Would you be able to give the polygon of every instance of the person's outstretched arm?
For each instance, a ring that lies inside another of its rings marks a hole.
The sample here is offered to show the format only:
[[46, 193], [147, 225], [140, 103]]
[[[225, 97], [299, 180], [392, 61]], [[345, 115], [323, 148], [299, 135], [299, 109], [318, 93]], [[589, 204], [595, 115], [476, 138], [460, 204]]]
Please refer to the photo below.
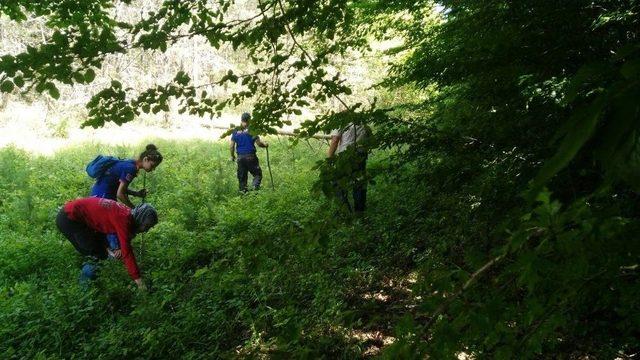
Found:
[[117, 192], [117, 198], [124, 204], [130, 208], [134, 208], [135, 206], [130, 200], [128, 196], [128, 183], [123, 181], [120, 181], [119, 186]]
[[130, 234], [126, 224], [118, 223], [117, 225], [116, 232], [118, 237], [121, 241], [121, 250], [122, 260], [131, 278], [136, 284], [140, 289], [146, 289], [142, 279], [133, 250], [130, 243], [131, 241], [131, 234]]
[[235, 146], [236, 144], [232, 137], [230, 140], [230, 152], [231, 160], [234, 161], [235, 161]]
[[332, 135], [329, 148], [328, 149], [327, 153], [327, 157], [331, 158], [332, 157], [335, 155], [335, 152], [339, 144], [341, 137], [340, 135]]
[[256, 143], [259, 147], [266, 148], [268, 147], [268, 143], [262, 141], [260, 140], [262, 139], [258, 138], [256, 139]]
[[142, 189], [138, 191], [127, 189], [127, 195], [130, 195], [143, 198], [144, 197], [146, 197], [147, 193], [146, 189], [142, 188], [144, 189]]

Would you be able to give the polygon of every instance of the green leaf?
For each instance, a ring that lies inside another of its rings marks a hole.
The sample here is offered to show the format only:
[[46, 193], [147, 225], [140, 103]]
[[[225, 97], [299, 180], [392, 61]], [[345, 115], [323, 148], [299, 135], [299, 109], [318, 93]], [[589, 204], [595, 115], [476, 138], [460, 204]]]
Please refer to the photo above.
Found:
[[409, 314], [405, 314], [396, 324], [394, 328], [394, 333], [398, 338], [402, 338], [410, 335], [415, 332], [416, 326], [413, 316]]
[[190, 79], [190, 78], [184, 71], [180, 71], [176, 74], [175, 79], [175, 80], [178, 84], [182, 85], [186, 85], [189, 83]]
[[135, 116], [135, 114], [131, 111], [127, 111], [124, 115], [124, 120], [125, 122], [129, 122], [133, 120]]
[[40, 93], [41, 93], [47, 89], [47, 84], [44, 82], [40, 82], [36, 85], [35, 90]]
[[21, 87], [24, 86], [25, 83], [22, 77], [20, 76], [18, 76], [13, 79], [14, 83], [17, 87]]
[[606, 104], [606, 97], [604, 94], [599, 96], [588, 106], [576, 111], [569, 122], [573, 123], [555, 155], [547, 161], [539, 172], [534, 180], [534, 191], [536, 192], [549, 180], [569, 163], [576, 155], [581, 148], [591, 137]]
[[7, 92], [7, 93], [12, 91], [14, 87], [14, 83], [9, 80], [5, 80], [0, 86], [0, 91], [3, 92]]
[[209, 271], [209, 269], [208, 267], [204, 267], [196, 270], [193, 276], [194, 278], [198, 278], [205, 274]]
[[49, 83], [48, 87], [47, 88], [48, 91], [50, 96], [55, 99], [59, 99], [60, 95], [60, 93], [56, 86], [52, 83]]
[[78, 83], [81, 84], [83, 84], [85, 81], [85, 79], [81, 72], [74, 72], [73, 75], [74, 80]]
[[85, 83], [91, 83], [95, 78], [96, 74], [94, 70], [92, 69], [88, 69], [85, 73], [84, 75]]
[[565, 99], [566, 103], [570, 103], [575, 100], [578, 95], [580, 90], [584, 87], [586, 83], [590, 81], [594, 78], [600, 76], [604, 75], [608, 70], [608, 64], [604, 62], [599, 62], [597, 63], [591, 63], [586, 65], [579, 69], [575, 76], [571, 80], [569, 84], [565, 93]]

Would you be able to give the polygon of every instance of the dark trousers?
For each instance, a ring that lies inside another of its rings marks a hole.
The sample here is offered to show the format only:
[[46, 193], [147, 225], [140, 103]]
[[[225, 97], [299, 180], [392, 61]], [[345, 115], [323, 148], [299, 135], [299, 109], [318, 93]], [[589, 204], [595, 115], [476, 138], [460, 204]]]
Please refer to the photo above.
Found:
[[247, 191], [248, 172], [250, 172], [253, 176], [253, 180], [252, 184], [255, 190], [259, 190], [262, 178], [262, 173], [257, 156], [254, 154], [250, 154], [248, 155], [239, 155], [237, 162], [237, 177], [239, 181], [239, 187], [240, 191]]
[[107, 259], [108, 255], [106, 248], [107, 242], [105, 235], [95, 231], [87, 226], [86, 224], [69, 219], [69, 218], [64, 209], [61, 209], [56, 218], [56, 224], [61, 233], [66, 237], [80, 254], [87, 256], [91, 256], [102, 260]]
[[351, 207], [348, 194], [348, 188], [339, 185], [339, 183], [344, 183], [344, 181], [335, 181], [334, 185], [336, 188], [336, 195], [348, 209], [350, 211], [361, 212], [365, 211], [366, 205], [366, 193], [367, 189], [366, 170], [367, 153], [357, 153], [355, 157], [353, 166], [351, 166], [348, 176], [347, 183], [351, 184], [353, 199], [353, 208]]

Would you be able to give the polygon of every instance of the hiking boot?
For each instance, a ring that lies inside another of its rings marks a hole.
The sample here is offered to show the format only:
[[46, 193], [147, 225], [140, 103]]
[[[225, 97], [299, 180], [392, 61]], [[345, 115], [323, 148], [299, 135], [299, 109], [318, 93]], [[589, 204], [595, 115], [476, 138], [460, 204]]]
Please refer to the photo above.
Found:
[[97, 265], [87, 262], [82, 265], [79, 281], [80, 285], [83, 289], [87, 290], [91, 282], [96, 279], [97, 275]]

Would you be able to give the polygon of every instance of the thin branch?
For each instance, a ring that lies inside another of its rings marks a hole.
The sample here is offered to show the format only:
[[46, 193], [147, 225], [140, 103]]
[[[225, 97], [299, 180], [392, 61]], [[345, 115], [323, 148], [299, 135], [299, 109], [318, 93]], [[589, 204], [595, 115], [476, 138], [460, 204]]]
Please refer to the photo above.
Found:
[[184, 34], [178, 34], [167, 37], [167, 39], [173, 40], [177, 40], [181, 38], [190, 37], [197, 35], [203, 35], [213, 30], [230, 29], [244, 24], [252, 21], [264, 15], [274, 4], [270, 4], [262, 10], [257, 14], [249, 18], [232, 20], [226, 23], [218, 23], [206, 28]]
[[[295, 131], [290, 131], [281, 129], [276, 129], [277, 135], [289, 136], [294, 137], [298, 137], [301, 135], [298, 133], [293, 132]], [[323, 140], [326, 139], [330, 139], [331, 137], [330, 135], [322, 134], [316, 134], [310, 137]], [[216, 129], [228, 130], [232, 127], [229, 126], [227, 127], [219, 125], [213, 125], [209, 127]]]
[[473, 285], [476, 280], [487, 271], [492, 268], [495, 264], [504, 258], [504, 254], [494, 258], [481, 267], [481, 268], [474, 272], [461, 288], [454, 294], [446, 299], [433, 313], [429, 320], [426, 322], [425, 330], [429, 329], [433, 325], [437, 319], [450, 305], [450, 304], [472, 285]]
[[[257, 14], [251, 18], [234, 20], [233, 20], [227, 24], [233, 26], [241, 24], [252, 21], [259, 17], [264, 15], [273, 5], [273, 3], [270, 3]], [[236, 21], [235, 22], [235, 23], [232, 22]]]
[[[294, 43], [303, 53], [307, 59], [311, 62], [313, 62], [313, 59], [304, 48], [297, 41], [294, 35], [291, 30], [287, 21], [285, 21], [284, 24], [286, 30], [289, 35]], [[336, 98], [347, 110], [351, 110], [351, 108], [336, 94], [332, 94], [332, 96]], [[282, 3], [281, 0], [277, 0], [283, 16], [285, 15], [285, 11]]]

